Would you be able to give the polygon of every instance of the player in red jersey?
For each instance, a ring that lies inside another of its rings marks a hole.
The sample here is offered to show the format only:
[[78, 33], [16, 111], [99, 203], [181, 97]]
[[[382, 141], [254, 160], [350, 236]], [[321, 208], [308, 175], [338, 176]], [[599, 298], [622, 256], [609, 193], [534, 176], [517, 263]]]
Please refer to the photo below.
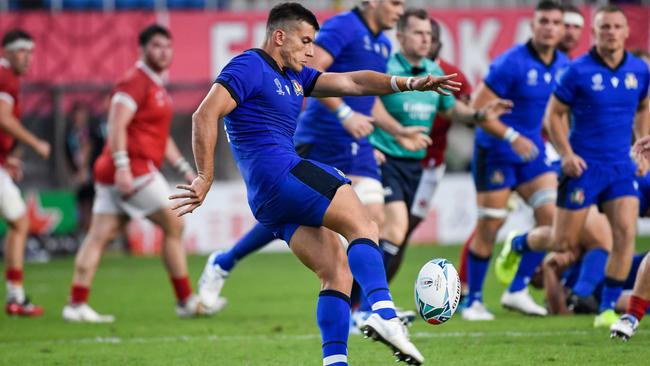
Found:
[[170, 123], [173, 115], [171, 100], [163, 84], [163, 74], [170, 64], [172, 56], [171, 36], [168, 30], [158, 25], [151, 25], [141, 32], [139, 38], [141, 58], [114, 89], [108, 116], [109, 134], [107, 143], [95, 164], [96, 194], [90, 228], [76, 258], [69, 303], [63, 308], [63, 316], [66, 321], [87, 322], [112, 322], [115, 318], [110, 315], [100, 315], [87, 304], [90, 287], [104, 249], [119, 233], [129, 218], [146, 217], [159, 226], [164, 232], [163, 259], [175, 291], [177, 300], [177, 314], [182, 317], [205, 313], [197, 297], [193, 295], [188, 275], [186, 257], [181, 240], [183, 221], [171, 212], [167, 198], [170, 194], [168, 183], [158, 170], [164, 159], [174, 165], [189, 183], [197, 176], [189, 164], [182, 156], [169, 134]]
[[14, 182], [22, 178], [21, 161], [11, 155], [16, 140], [31, 147], [40, 157], [47, 159], [50, 152], [50, 147], [49, 143], [36, 137], [21, 125], [21, 105], [19, 97], [20, 82], [19, 77], [25, 74], [31, 62], [34, 44], [30, 35], [22, 30], [17, 29], [7, 32], [2, 39], [3, 56], [0, 60], [0, 197], [0, 215], [8, 224], [4, 253], [6, 273], [7, 302], [5, 308], [6, 314], [21, 316], [39, 316], [44, 312], [41, 307], [33, 305], [25, 294], [23, 286], [23, 272], [24, 250], [29, 228], [29, 222], [25, 205], [18, 188]]

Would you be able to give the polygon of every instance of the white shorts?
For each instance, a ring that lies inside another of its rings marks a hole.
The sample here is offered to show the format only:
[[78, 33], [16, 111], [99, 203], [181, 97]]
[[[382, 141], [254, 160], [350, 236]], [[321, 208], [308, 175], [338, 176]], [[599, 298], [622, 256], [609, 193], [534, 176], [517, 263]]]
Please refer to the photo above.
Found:
[[95, 185], [96, 192], [93, 207], [93, 213], [98, 214], [127, 215], [132, 218], [143, 218], [161, 209], [169, 206], [171, 202], [168, 198], [171, 193], [168, 183], [161, 173], [157, 171], [135, 178], [134, 181], [134, 193], [126, 198], [121, 194], [115, 185], [109, 185], [97, 183]]
[[0, 167], [0, 215], [6, 220], [12, 222], [26, 214], [26, 206], [19, 189], [4, 168]]
[[437, 167], [428, 167], [424, 169], [414, 197], [413, 204], [411, 208], [411, 213], [412, 215], [423, 219], [427, 217], [436, 190], [445, 172], [446, 166], [443, 164]]
[[367, 177], [356, 177], [352, 187], [363, 205], [374, 204], [384, 204], [384, 189], [381, 182], [375, 179]]

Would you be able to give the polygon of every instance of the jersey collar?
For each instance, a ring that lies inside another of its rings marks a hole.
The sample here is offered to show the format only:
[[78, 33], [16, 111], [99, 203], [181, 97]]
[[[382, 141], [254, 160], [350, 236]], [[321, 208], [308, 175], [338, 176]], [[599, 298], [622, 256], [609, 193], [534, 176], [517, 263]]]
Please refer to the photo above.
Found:
[[356, 15], [360, 21], [367, 29], [369, 33], [373, 35], [375, 38], [381, 35], [382, 31], [374, 32], [372, 30], [363, 16], [360, 9], [356, 7], [352, 9], [352, 13]]
[[424, 66], [424, 59], [421, 61], [419, 66], [414, 66], [410, 64], [410, 63], [404, 56], [401, 52], [401, 51], [396, 53], [395, 57], [396, 57], [398, 61], [406, 71], [415, 76], [420, 74], [426, 71], [426, 68], [422, 66]]
[[627, 51], [624, 51], [624, 55], [619, 64], [612, 68], [607, 64], [597, 51], [595, 45], [589, 52], [589, 53], [594, 60], [598, 63], [609, 69], [614, 72], [615, 72], [623, 65], [624, 65], [627, 59]]
[[537, 51], [534, 47], [532, 43], [532, 39], [531, 39], [526, 42], [526, 47], [531, 55], [538, 61], [542, 64], [547, 67], [549, 67], [554, 64], [557, 58], [557, 50], [554, 50], [553, 54], [553, 58], [551, 60], [549, 64], [545, 63], [543, 59], [542, 59]]
[[140, 60], [136, 62], [136, 67], [143, 71], [152, 81], [158, 85], [163, 85], [164, 83], [163, 76], [159, 73], [157, 73], [144, 62]]
[[257, 54], [276, 71], [281, 74], [281, 75], [286, 76], [286, 69], [281, 69], [275, 60], [267, 53], [262, 49], [257, 48], [251, 49], [251, 50]]

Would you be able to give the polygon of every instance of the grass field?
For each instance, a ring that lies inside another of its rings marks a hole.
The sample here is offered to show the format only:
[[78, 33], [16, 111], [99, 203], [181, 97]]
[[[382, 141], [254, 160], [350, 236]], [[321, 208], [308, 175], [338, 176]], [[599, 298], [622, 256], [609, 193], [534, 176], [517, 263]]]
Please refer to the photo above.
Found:
[[[109, 325], [66, 324], [59, 315], [67, 298], [73, 259], [59, 259], [47, 264], [27, 266], [26, 277], [29, 292], [38, 303], [46, 307], [45, 317], [38, 319], [17, 319], [0, 316], [0, 365], [317, 365], [321, 365], [319, 332], [315, 322], [315, 303], [318, 291], [318, 280], [289, 253], [255, 254], [242, 262], [228, 281], [223, 293], [231, 302], [223, 312], [212, 318], [181, 320], [175, 317], [172, 290], [158, 258], [137, 258], [107, 255], [97, 276], [90, 302], [98, 311], [117, 315], [117, 322]], [[473, 323], [463, 321], [458, 314], [445, 325], [431, 326], [418, 319], [411, 329], [412, 338], [425, 356], [427, 365], [626, 365], [646, 365], [650, 363], [650, 323], [643, 324], [638, 334], [628, 344], [609, 340], [608, 331], [592, 329], [592, 316], [529, 318], [502, 310], [498, 304], [502, 289], [490, 273], [486, 286], [486, 303], [498, 318], [495, 322]], [[458, 247], [413, 247], [409, 252], [401, 271], [392, 286], [396, 304], [413, 309], [413, 282], [420, 266], [432, 257], [446, 257], [457, 263]], [[349, 347], [349, 362], [353, 365], [393, 365], [394, 361], [388, 348], [352, 334]], [[197, 280], [204, 263], [204, 257], [191, 257], [192, 280]], [[638, 246], [649, 249], [650, 241], [645, 240]]]

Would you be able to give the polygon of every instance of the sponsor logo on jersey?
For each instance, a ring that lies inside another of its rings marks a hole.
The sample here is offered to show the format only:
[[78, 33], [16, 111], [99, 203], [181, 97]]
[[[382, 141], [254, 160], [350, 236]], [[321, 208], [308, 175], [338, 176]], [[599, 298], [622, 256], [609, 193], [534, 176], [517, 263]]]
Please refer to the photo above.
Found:
[[610, 81], [611, 81], [613, 87], [616, 88], [618, 87], [620, 81], [619, 80], [615, 75], [614, 77], [612, 77]]

